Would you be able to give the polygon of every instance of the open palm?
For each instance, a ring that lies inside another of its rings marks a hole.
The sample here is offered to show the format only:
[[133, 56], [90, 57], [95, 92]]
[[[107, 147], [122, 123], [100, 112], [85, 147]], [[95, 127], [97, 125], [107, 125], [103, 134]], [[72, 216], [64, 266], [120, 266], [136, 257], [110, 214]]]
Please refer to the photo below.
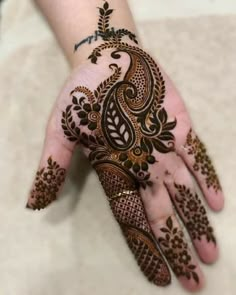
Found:
[[[210, 263], [217, 259], [218, 251], [215, 238], [204, 208], [194, 186], [191, 174], [195, 177], [210, 207], [215, 210], [220, 210], [223, 206], [223, 197], [220, 184], [205, 147], [194, 132], [190, 119], [180, 96], [169, 79], [150, 56], [139, 47], [131, 42], [122, 42], [121, 37], [104, 37], [104, 43], [93, 50], [89, 57], [88, 61], [74, 71], [59, 96], [49, 119], [44, 149], [40, 164], [27, 206], [34, 209], [44, 208], [55, 199], [63, 182], [74, 150], [77, 145], [82, 145], [84, 151], [97, 173], [109, 201], [111, 208], [132, 251], [140, 267], [149, 280], [158, 285], [167, 285], [170, 281], [170, 273], [166, 263], [168, 263], [184, 286], [191, 290], [199, 289], [205, 281], [195, 258], [188, 246], [176, 214], [181, 218], [202, 261]], [[129, 39], [136, 42], [131, 34]], [[103, 10], [108, 10], [104, 4]]]

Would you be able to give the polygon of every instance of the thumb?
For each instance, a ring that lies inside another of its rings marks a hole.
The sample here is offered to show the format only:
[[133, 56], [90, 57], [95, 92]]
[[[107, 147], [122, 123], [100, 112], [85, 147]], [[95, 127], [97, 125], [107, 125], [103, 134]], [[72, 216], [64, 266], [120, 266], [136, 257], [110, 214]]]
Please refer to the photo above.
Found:
[[[60, 190], [65, 180], [67, 170], [70, 164], [73, 152], [76, 145], [76, 142], [71, 143], [66, 140], [63, 135], [63, 131], [59, 131], [52, 127], [48, 127], [46, 133], [43, 150], [38, 170], [36, 174], [35, 179], [30, 192], [26, 206], [27, 208], [36, 209], [40, 210], [44, 208], [48, 205], [53, 201], [56, 200]], [[53, 126], [58, 124], [48, 124]]]

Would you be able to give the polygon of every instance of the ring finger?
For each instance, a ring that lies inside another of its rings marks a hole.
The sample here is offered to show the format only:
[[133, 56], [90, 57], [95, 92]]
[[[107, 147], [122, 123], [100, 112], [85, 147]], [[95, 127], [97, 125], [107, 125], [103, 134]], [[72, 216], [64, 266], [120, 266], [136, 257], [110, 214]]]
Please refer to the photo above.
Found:
[[155, 182], [152, 187], [145, 190], [141, 189], [141, 194], [149, 223], [161, 249], [165, 256], [170, 266], [181, 283], [187, 290], [193, 291], [201, 289], [204, 283], [204, 277], [202, 272], [185, 239], [183, 232], [177, 219], [167, 190], [163, 184]]

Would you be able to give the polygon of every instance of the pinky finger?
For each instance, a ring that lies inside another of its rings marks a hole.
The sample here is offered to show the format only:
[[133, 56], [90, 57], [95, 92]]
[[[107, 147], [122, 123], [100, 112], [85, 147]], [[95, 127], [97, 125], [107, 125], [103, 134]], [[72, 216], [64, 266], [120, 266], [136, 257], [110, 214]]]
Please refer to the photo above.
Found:
[[65, 180], [66, 172], [69, 166], [71, 160], [73, 149], [65, 144], [63, 144], [64, 139], [62, 137], [61, 141], [55, 134], [48, 133], [46, 137], [44, 145], [43, 151], [38, 170], [36, 173], [35, 179], [29, 195], [26, 207], [31, 209], [38, 210], [42, 209], [49, 205], [52, 201], [56, 200], [59, 192]]
[[187, 135], [185, 144], [178, 152], [196, 179], [202, 191], [205, 198], [209, 205], [213, 210], [218, 211], [222, 209], [224, 204], [224, 199], [222, 189], [217, 175], [215, 169], [204, 145], [194, 131], [190, 129]]

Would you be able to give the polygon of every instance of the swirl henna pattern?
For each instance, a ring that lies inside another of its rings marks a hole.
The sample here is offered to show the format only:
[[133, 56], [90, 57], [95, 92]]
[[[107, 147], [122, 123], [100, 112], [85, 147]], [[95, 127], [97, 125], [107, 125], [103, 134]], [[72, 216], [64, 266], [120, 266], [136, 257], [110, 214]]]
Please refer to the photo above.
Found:
[[[100, 161], [108, 161], [115, 162], [135, 174], [139, 182], [144, 188], [148, 185], [153, 185], [149, 179], [150, 175], [148, 171], [150, 165], [156, 162], [153, 152], [155, 150], [163, 153], [167, 153], [174, 150], [174, 137], [171, 131], [176, 125], [176, 120], [169, 122], [167, 112], [162, 106], [165, 95], [165, 84], [161, 73], [154, 60], [145, 52], [139, 48], [119, 41], [111, 41], [106, 42], [94, 50], [90, 57], [91, 61], [95, 64], [102, 50], [114, 48], [115, 50], [111, 53], [111, 57], [115, 59], [121, 58], [119, 52], [125, 52], [130, 58], [130, 65], [123, 78], [121, 73], [121, 69], [118, 65], [114, 63], [109, 66], [114, 73], [100, 84], [94, 92], [83, 86], [78, 86], [71, 92], [72, 98], [72, 104], [67, 106], [66, 110], [62, 114], [63, 117], [61, 121], [64, 133], [70, 141], [79, 141], [87, 147], [90, 151], [89, 159], [93, 163]], [[87, 126], [92, 133], [88, 136], [85, 132], [81, 132], [80, 125]], [[78, 126], [72, 118], [77, 115], [81, 121]]]
[[[131, 250], [140, 268], [149, 281], [159, 286], [167, 286], [171, 281], [170, 267], [183, 285], [190, 290], [199, 290], [203, 285], [203, 278], [200, 267], [192, 254], [180, 225], [177, 215], [181, 218], [200, 257], [205, 263], [211, 263], [216, 259], [218, 251], [213, 229], [207, 217], [206, 211], [191, 182], [186, 165], [200, 184], [206, 198], [214, 209], [219, 209], [223, 206], [220, 183], [204, 146], [191, 128], [191, 123], [183, 104], [175, 92], [166, 91], [164, 79], [158, 66], [151, 56], [137, 46], [136, 36], [128, 30], [110, 27], [109, 21], [113, 11], [106, 0], [99, 9], [98, 29], [92, 35], [75, 45], [75, 51], [84, 43], [102, 39], [98, 46], [93, 49], [82, 69], [76, 70], [63, 89], [48, 123], [47, 134], [40, 165], [26, 207], [40, 210], [55, 200], [62, 185], [76, 145], [81, 144], [85, 153], [96, 172], [107, 197], [110, 207]], [[212, 196], [219, 191], [219, 198], [214, 207]], [[170, 114], [176, 114], [178, 121], [174, 118], [169, 118]], [[64, 101], [68, 94], [69, 102]], [[174, 134], [180, 137], [176, 141]], [[189, 183], [189, 187], [184, 184]]]
[[[94, 91], [82, 86], [76, 87], [71, 93], [72, 103], [68, 105], [62, 115], [61, 123], [65, 135], [69, 141], [82, 143], [88, 152], [90, 161], [97, 172], [110, 204], [112, 210], [141, 269], [150, 281], [158, 285], [167, 285], [170, 281], [170, 273], [156, 245], [152, 232], [145, 215], [143, 205], [138, 190], [139, 185], [145, 188], [152, 185], [150, 178], [149, 167], [157, 161], [153, 152], [167, 153], [174, 150], [174, 137], [171, 131], [176, 127], [176, 120], [169, 122], [167, 113], [163, 105], [165, 94], [165, 84], [161, 73], [156, 63], [148, 54], [138, 47], [130, 45], [120, 41], [126, 35], [137, 44], [135, 35], [127, 30], [113, 30], [109, 28], [109, 18], [112, 11], [106, 1], [100, 10], [100, 16], [98, 26], [100, 36], [102, 36], [104, 43], [93, 50], [89, 58], [95, 65], [105, 49], [112, 50], [111, 55], [114, 61], [109, 67], [112, 73], [106, 80], [101, 82]], [[121, 67], [114, 62], [121, 57], [121, 53], [127, 54], [130, 61], [127, 71], [123, 74]]]
[[170, 281], [170, 274], [168, 268], [164, 262], [157, 247], [149, 224], [145, 215], [142, 202], [136, 187], [136, 181], [131, 173], [125, 172], [123, 168], [116, 165], [104, 162], [105, 163], [100, 163], [95, 167], [102, 185], [108, 198], [111, 209], [120, 226], [129, 246], [133, 253], [141, 269], [150, 281], [160, 286], [166, 286]]

